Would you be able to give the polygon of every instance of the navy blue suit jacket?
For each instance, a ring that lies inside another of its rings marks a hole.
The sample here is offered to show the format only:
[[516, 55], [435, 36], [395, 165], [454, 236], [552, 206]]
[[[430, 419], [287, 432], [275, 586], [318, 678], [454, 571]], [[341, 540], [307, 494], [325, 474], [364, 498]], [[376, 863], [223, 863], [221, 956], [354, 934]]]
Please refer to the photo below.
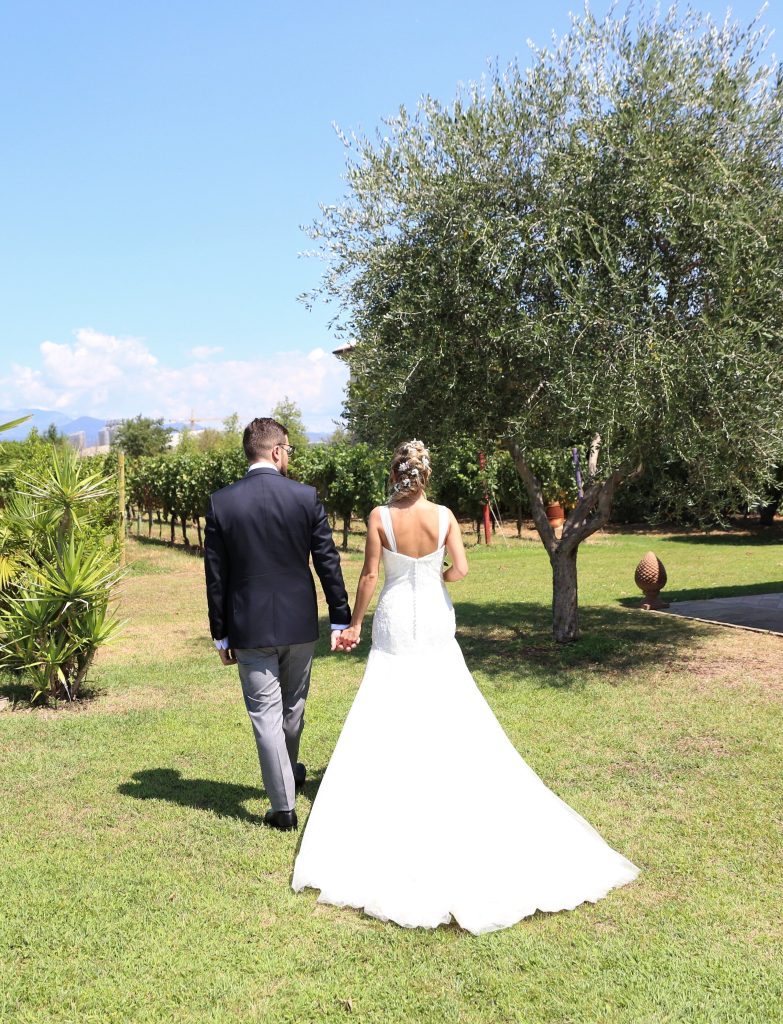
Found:
[[318, 618], [315, 586], [309, 563], [311, 558], [326, 597], [331, 623], [348, 624], [352, 615], [328, 518], [314, 488], [289, 479], [272, 468], [262, 467], [251, 470], [244, 478], [212, 494], [205, 530], [205, 564], [210, 627], [213, 639], [228, 638], [230, 648], [269, 647], [311, 642], [318, 637]]

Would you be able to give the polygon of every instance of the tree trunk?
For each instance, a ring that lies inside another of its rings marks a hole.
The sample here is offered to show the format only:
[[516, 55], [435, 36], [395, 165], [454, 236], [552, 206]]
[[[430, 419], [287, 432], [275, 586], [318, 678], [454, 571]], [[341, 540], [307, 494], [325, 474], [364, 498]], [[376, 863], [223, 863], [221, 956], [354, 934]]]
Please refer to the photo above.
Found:
[[516, 525], [517, 531], [517, 536], [520, 540], [522, 536], [523, 521], [523, 511], [521, 501], [517, 507]]
[[761, 508], [759, 516], [760, 525], [769, 526], [773, 525], [776, 512], [780, 503], [779, 497]]
[[49, 693], [56, 701], [67, 697], [67, 692], [63, 686], [56, 667], [52, 666], [49, 671]]
[[201, 525], [200, 521], [200, 517], [196, 517], [196, 522], [198, 541], [198, 545], [199, 549], [203, 550], [203, 539]]
[[569, 550], [559, 546], [550, 557], [553, 576], [553, 635], [556, 642], [567, 643], [579, 639], [577, 561], [578, 547]]
[[187, 521], [185, 515], [181, 515], [181, 526], [184, 545], [187, 549], [191, 546], [187, 535]]
[[347, 552], [348, 546], [351, 518], [350, 516], [345, 516], [343, 522], [343, 531], [342, 550]]
[[557, 642], [570, 642], [579, 639], [577, 576], [577, 556], [579, 545], [608, 522], [615, 490], [623, 480], [631, 479], [642, 472], [642, 465], [624, 464], [603, 481], [596, 478], [600, 436], [596, 434], [591, 445], [589, 465], [590, 479], [583, 495], [568, 515], [559, 538], [547, 520], [541, 485], [527, 463], [524, 452], [516, 444], [512, 444], [511, 451], [517, 470], [526, 487], [536, 528], [549, 556], [553, 572], [553, 635]]
[[175, 541], [176, 518], [173, 513], [170, 516], [170, 545], [174, 547]]
[[150, 507], [148, 514], [148, 537], [151, 538], [153, 525], [153, 512]]
[[93, 661], [95, 653], [95, 649], [91, 649], [87, 654], [83, 663], [79, 668], [74, 680], [72, 688], [72, 696], [75, 699]]

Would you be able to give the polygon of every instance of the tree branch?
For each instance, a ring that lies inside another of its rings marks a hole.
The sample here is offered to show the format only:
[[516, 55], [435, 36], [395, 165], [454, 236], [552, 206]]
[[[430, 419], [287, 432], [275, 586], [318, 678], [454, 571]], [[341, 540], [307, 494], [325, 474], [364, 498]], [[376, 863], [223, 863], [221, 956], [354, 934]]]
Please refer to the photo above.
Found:
[[531, 510], [536, 528], [547, 551], [550, 555], [554, 554], [558, 546], [554, 531], [550, 525], [546, 515], [542, 491], [540, 483], [528, 465], [518, 445], [514, 442], [511, 446], [511, 454], [518, 472], [524, 484], [531, 502]]
[[598, 464], [601, 442], [601, 437], [600, 433], [596, 433], [593, 437], [589, 448], [588, 469], [588, 477], [592, 480], [597, 476]]
[[621, 483], [635, 478], [643, 472], [643, 463], [630, 461], [623, 464], [604, 482], [596, 481], [586, 489], [584, 497], [580, 500], [566, 519], [560, 541], [560, 546], [565, 550], [570, 550], [576, 547], [588, 537], [608, 523], [616, 490]]

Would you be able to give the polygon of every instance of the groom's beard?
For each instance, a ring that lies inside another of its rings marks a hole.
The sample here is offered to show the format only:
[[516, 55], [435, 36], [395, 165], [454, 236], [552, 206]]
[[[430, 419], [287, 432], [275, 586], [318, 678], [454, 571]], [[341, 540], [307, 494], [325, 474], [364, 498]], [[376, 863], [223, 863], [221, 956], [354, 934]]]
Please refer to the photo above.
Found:
[[288, 472], [287, 468], [288, 467], [284, 468], [281, 466], [279, 469], [280, 474], [286, 477], [288, 476]]

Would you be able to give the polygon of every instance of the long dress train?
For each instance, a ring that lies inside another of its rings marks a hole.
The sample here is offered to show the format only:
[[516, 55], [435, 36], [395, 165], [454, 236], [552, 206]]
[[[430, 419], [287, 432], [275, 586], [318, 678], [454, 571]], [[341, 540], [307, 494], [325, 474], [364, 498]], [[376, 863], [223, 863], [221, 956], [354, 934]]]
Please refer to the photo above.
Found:
[[382, 520], [391, 548], [383, 551], [385, 582], [373, 621], [372, 643], [365, 674], [324, 776], [305, 829], [292, 880], [293, 889], [320, 888], [319, 902], [362, 908], [369, 915], [407, 927], [435, 927], [452, 919], [475, 934], [507, 927], [538, 910], [558, 911], [597, 901], [611, 889], [634, 880], [639, 869], [608, 846], [595, 829], [547, 787], [516, 751], [474, 682], [455, 639], [454, 609], [441, 577], [448, 512], [441, 506], [439, 546], [433, 553], [416, 559], [397, 552], [389, 508], [383, 508]]

